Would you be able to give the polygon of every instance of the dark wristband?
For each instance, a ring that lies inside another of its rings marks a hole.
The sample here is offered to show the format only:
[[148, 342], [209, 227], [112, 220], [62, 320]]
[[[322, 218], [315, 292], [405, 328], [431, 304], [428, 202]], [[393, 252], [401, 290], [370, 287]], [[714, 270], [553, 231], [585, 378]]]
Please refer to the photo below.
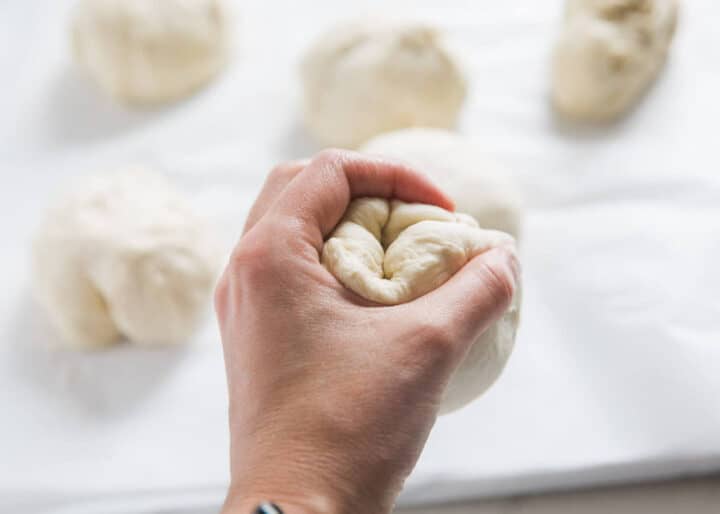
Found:
[[264, 502], [258, 505], [253, 514], [283, 514], [283, 512], [277, 505], [273, 503], [268, 501], [269, 502]]

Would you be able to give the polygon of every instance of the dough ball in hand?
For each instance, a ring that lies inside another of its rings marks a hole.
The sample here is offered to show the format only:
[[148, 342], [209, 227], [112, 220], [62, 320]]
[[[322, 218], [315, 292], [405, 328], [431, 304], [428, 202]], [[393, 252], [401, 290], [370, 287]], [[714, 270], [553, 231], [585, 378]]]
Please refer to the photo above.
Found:
[[490, 159], [472, 140], [449, 131], [438, 129], [416, 128], [401, 130], [381, 135], [368, 141], [361, 150], [369, 153], [402, 160], [427, 175], [454, 200], [457, 210], [473, 216], [482, 228], [500, 230], [519, 238], [522, 222], [522, 196], [519, 190], [501, 167]]
[[226, 62], [229, 49], [230, 22], [223, 0], [79, 0], [71, 28], [72, 41], [75, 60], [91, 78], [116, 99], [131, 104], [159, 104], [179, 99], [190, 94], [207, 83], [218, 74]]
[[[435, 206], [408, 203], [377, 198], [359, 198], [350, 204], [343, 219], [324, 244], [321, 259], [326, 268], [344, 285], [364, 298], [381, 304], [392, 305], [409, 302], [439, 287], [472, 258], [493, 248], [513, 243], [512, 237], [502, 232], [480, 229], [472, 217], [447, 211]], [[477, 338], [449, 383], [441, 408], [441, 413], [446, 413], [462, 407], [485, 392], [497, 379], [511, 354], [519, 321], [520, 295], [518, 291], [504, 315]]]
[[219, 249], [208, 227], [185, 198], [161, 176], [142, 170], [129, 170], [86, 177], [49, 209], [33, 245], [33, 274], [36, 296], [67, 346], [82, 348], [107, 346], [124, 338], [143, 344], [166, 344], [183, 342], [189, 338], [207, 310], [221, 261]]
[[306, 124], [320, 142], [326, 145], [354, 148], [379, 133], [414, 126], [424, 126], [448, 128], [455, 125], [466, 94], [465, 79], [456, 61], [435, 30], [425, 25], [392, 23], [380, 21], [366, 21], [341, 25], [325, 34], [307, 52], [301, 64], [301, 74], [304, 98], [304, 114]]
[[555, 49], [552, 71], [552, 97], [555, 108], [566, 117], [592, 121], [604, 121], [616, 118], [627, 112], [638, 100], [651, 84], [664, 65], [675, 30], [678, 9], [676, 0], [568, 0], [564, 29]]

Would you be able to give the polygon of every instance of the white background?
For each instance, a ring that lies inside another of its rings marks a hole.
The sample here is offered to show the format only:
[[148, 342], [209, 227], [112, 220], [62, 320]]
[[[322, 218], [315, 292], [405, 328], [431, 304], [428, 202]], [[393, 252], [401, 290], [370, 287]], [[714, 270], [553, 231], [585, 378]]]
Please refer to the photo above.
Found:
[[516, 351], [499, 383], [481, 401], [439, 421], [402, 500], [406, 502], [523, 491], [700, 471], [720, 467], [720, 178], [717, 121], [720, 117], [720, 36], [715, 25], [720, 5], [712, 0], [685, 1], [670, 64], [648, 95], [628, 119], [607, 129], [579, 129], [555, 120], [548, 105], [548, 59], [560, 20], [561, 2], [428, 1], [314, 2], [249, 1], [236, 4], [238, 29], [233, 63], [220, 80], [189, 100], [153, 111], [132, 111], [113, 104], [84, 80], [70, 62], [66, 33], [70, 1], [6, 0], [0, 4], [0, 285], [0, 510], [14, 506], [65, 505], [69, 512], [88, 502], [137, 499], [139, 505], [179, 502], [219, 502], [227, 479], [225, 384], [217, 333], [211, 316], [191, 346], [174, 350], [142, 351], [126, 346], [105, 353], [78, 354], [48, 350], [54, 335], [31, 300], [27, 253], [32, 233], [52, 192], [71, 177], [144, 162], [170, 174], [221, 227], [229, 248], [261, 180], [273, 163], [318, 150], [299, 122], [297, 59], [308, 43], [334, 20], [376, 8], [432, 20], [448, 32], [450, 43], [462, 53], [471, 86], [459, 130], [475, 137], [514, 174], [526, 194], [528, 207], [522, 250], [525, 275], [524, 314]]

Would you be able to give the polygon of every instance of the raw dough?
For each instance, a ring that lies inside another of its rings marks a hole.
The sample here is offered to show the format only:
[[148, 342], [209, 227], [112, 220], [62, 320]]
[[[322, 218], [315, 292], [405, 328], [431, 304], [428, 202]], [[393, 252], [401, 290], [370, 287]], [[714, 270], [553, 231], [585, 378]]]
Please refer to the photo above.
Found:
[[72, 42], [76, 61], [101, 87], [119, 100], [134, 104], [155, 104], [176, 100], [193, 92], [211, 80], [223, 67], [227, 59], [230, 24], [223, 0], [80, 0], [72, 25]]
[[466, 94], [465, 80], [459, 66], [434, 29], [425, 25], [392, 23], [374, 20], [341, 25], [327, 33], [308, 51], [301, 65], [301, 75], [304, 91], [304, 112], [306, 124], [322, 144], [354, 148], [375, 135], [392, 130], [413, 126], [454, 127]]
[[51, 207], [36, 238], [33, 249], [33, 267], [36, 296], [67, 345], [74, 347], [100, 347], [114, 343], [123, 336], [137, 343], [158, 344], [183, 342], [192, 334], [208, 305], [221, 261], [218, 249], [205, 223], [196, 215], [191, 206], [163, 177], [147, 171], [135, 169], [87, 177]]
[[[406, 203], [377, 198], [360, 198], [351, 203], [343, 219], [325, 243], [321, 255], [322, 262], [333, 275], [348, 288], [367, 299], [382, 304], [392, 305], [411, 301], [440, 286], [472, 258], [492, 248], [512, 243], [512, 237], [502, 232], [480, 229], [472, 217], [447, 211], [435, 206]], [[440, 412], [446, 413], [460, 408], [485, 392], [499, 376], [512, 350], [519, 319], [519, 292], [506, 313], [477, 339], [450, 382]]]
[[499, 230], [509, 233], [517, 239], [520, 234], [522, 222], [522, 196], [500, 166], [490, 160], [472, 140], [445, 130], [416, 128], [403, 130], [381, 135], [367, 142], [361, 149], [366, 152], [404, 160], [420, 171], [426, 174], [455, 201], [457, 210], [472, 215], [482, 228]]
[[664, 64], [676, 27], [678, 6], [676, 0], [568, 0], [564, 31], [555, 49], [552, 83], [552, 98], [558, 111], [571, 118], [601, 121], [618, 117], [630, 109], [650, 85]]

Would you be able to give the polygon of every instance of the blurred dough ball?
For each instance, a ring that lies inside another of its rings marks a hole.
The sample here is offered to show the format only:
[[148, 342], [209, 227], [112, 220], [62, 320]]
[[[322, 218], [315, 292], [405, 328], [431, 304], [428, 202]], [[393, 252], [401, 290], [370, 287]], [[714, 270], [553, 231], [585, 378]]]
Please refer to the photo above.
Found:
[[369, 141], [360, 149], [365, 152], [402, 160], [426, 175], [455, 201], [457, 211], [472, 215], [482, 228], [504, 231], [516, 238], [520, 236], [522, 221], [522, 194], [498, 164], [492, 162], [472, 140], [449, 131], [437, 129], [416, 128], [402, 130], [381, 135]]
[[557, 110], [568, 117], [596, 121], [603, 121], [619, 117], [633, 106], [653, 81], [665, 62], [676, 27], [678, 6], [676, 0], [568, 0], [564, 28], [555, 50], [552, 72], [552, 98]]
[[326, 145], [354, 148], [375, 135], [392, 130], [415, 126], [427, 126], [449, 128], [455, 125], [466, 94], [465, 79], [455, 59], [443, 44], [436, 30], [426, 25], [365, 21], [341, 25], [323, 35], [307, 52], [301, 64], [301, 75], [304, 92], [304, 114], [306, 124], [320, 142]]
[[193, 210], [189, 202], [161, 176], [139, 169], [121, 171], [86, 177], [50, 208], [34, 242], [33, 253], [33, 273], [37, 298], [67, 345], [74, 347], [101, 347], [115, 342], [123, 337], [141, 344], [165, 344], [182, 342], [192, 334], [208, 306], [221, 261], [218, 248], [206, 225]]
[[228, 15], [223, 0], [79, 0], [72, 25], [72, 42], [76, 61], [99, 85], [117, 99], [131, 104], [157, 104], [176, 100], [192, 93], [213, 79], [223, 67], [227, 59], [230, 28]]

